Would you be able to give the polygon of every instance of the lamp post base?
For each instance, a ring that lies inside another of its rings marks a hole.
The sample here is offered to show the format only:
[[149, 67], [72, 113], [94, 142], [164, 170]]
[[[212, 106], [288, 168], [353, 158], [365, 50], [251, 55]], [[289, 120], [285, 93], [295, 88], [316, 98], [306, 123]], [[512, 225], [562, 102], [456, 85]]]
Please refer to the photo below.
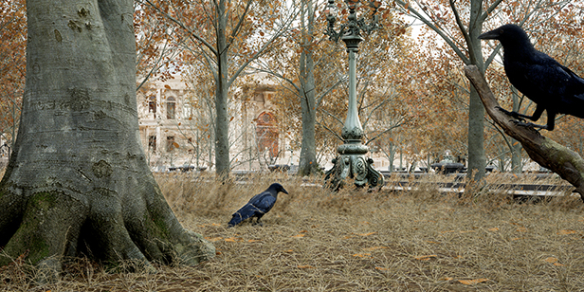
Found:
[[354, 179], [354, 184], [358, 187], [363, 187], [368, 184], [370, 189], [378, 187], [380, 190], [384, 183], [384, 178], [382, 174], [373, 168], [373, 159], [364, 156], [368, 151], [368, 147], [359, 143], [353, 143], [349, 142], [338, 147], [337, 151], [339, 155], [331, 161], [335, 164], [331, 169], [325, 172], [325, 185], [336, 191], [343, 187], [345, 179]]

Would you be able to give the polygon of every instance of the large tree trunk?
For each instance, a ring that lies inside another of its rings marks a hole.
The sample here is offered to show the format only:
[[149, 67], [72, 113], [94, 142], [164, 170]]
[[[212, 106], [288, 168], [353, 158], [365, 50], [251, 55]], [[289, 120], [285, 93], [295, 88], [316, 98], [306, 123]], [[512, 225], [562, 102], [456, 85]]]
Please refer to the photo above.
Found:
[[584, 198], [584, 160], [575, 152], [542, 135], [534, 129], [516, 125], [513, 120], [508, 115], [497, 109], [499, 105], [484, 78], [482, 74], [476, 66], [465, 66], [465, 72], [466, 76], [477, 89], [488, 113], [493, 120], [510, 136], [520, 142], [525, 150], [532, 160], [560, 175], [564, 179], [573, 185], [581, 196]]
[[149, 262], [195, 264], [214, 255], [214, 247], [197, 234], [183, 229], [162, 195], [147, 165], [140, 141], [135, 93], [135, 48], [132, 0], [104, 0], [56, 1], [27, 0], [28, 22], [27, 75], [20, 128], [8, 168], [0, 186], [0, 246], [8, 257], [0, 257], [0, 266], [10, 263], [10, 258], [24, 255], [29, 262], [51, 271], [61, 270], [63, 257], [84, 254], [108, 264], [114, 264], [129, 260], [148, 270], [153, 269]]

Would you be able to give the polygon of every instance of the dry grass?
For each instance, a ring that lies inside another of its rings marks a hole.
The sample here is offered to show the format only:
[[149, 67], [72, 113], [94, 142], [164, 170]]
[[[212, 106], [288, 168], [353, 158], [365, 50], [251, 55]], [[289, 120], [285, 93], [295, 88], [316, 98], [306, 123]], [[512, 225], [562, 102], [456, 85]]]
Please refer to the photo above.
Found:
[[[94, 264], [81, 262], [74, 264], [58, 283], [36, 287], [21, 270], [26, 265], [18, 264], [0, 272], [0, 291], [304, 291], [576, 291], [584, 289], [584, 217], [581, 201], [568, 197], [541, 204], [515, 204], [505, 196], [487, 188], [466, 198], [455, 198], [441, 195], [432, 187], [404, 193], [379, 192], [371, 193], [347, 188], [336, 194], [313, 186], [302, 186], [301, 180], [284, 177], [254, 177], [246, 184], [218, 184], [182, 175], [158, 177], [160, 185], [184, 226], [202, 234], [216, 245], [218, 253], [216, 258], [199, 267], [160, 267], [157, 274], [108, 274]], [[275, 208], [263, 218], [264, 228], [245, 223], [235, 228], [225, 228], [232, 213], [253, 195], [263, 190], [273, 181], [281, 181], [290, 194], [280, 196]]]

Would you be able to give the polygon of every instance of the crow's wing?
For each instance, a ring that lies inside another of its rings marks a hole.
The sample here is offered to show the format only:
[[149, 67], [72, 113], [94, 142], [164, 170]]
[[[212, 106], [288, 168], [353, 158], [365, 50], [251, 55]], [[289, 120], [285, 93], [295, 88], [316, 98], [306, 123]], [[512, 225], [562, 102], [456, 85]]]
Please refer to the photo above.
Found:
[[261, 212], [266, 213], [271, 210], [271, 209], [274, 205], [277, 199], [273, 196], [269, 194], [267, 195], [262, 197], [257, 200], [253, 205], [261, 211]]
[[[521, 84], [522, 90], [517, 85], [516, 87], [530, 98], [537, 102], [547, 102], [552, 97], [558, 98], [566, 92], [566, 87], [572, 76], [569, 69], [561, 65], [554, 59], [543, 53], [537, 51], [530, 61], [525, 63], [522, 69], [525, 72], [520, 73], [526, 81]], [[541, 95], [541, 99], [537, 97]]]

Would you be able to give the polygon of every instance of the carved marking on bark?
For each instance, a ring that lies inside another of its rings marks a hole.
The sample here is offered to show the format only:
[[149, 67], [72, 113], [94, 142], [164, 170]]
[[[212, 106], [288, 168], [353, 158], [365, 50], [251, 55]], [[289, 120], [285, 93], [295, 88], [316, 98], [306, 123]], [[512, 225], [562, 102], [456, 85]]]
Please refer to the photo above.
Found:
[[93, 172], [96, 177], [100, 178], [107, 177], [111, 176], [112, 172], [112, 168], [110, 164], [103, 160], [101, 160], [98, 162], [93, 164], [92, 169]]
[[70, 100], [65, 103], [64, 106], [65, 108], [69, 108], [75, 111], [87, 110], [90, 106], [89, 100], [90, 100], [89, 89], [70, 88], [66, 91], [70, 94]]
[[62, 42], [62, 37], [60, 32], [56, 29], [54, 30], [55, 38], [59, 43]]
[[82, 32], [82, 30], [81, 26], [80, 26], [78, 21], [70, 20], [68, 23], [68, 27], [73, 30], [75, 31], [76, 29], [78, 32]]
[[86, 8], [82, 8], [78, 11], [78, 15], [81, 17], [88, 17], [90, 15], [90, 11], [85, 9]]

